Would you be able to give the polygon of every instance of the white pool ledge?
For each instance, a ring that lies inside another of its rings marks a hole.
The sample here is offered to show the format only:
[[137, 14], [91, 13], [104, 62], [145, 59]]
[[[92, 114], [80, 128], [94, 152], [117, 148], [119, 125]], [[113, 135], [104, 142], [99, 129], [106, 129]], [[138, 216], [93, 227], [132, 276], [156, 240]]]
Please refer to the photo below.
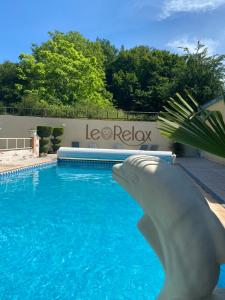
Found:
[[135, 155], [142, 155], [153, 156], [158, 157], [171, 163], [174, 163], [176, 156], [170, 151], [153, 151], [135, 150], [113, 149], [86, 148], [59, 147], [61, 148], [57, 151], [57, 156], [59, 160], [61, 159], [65, 159], [86, 160], [119, 161], [123, 161], [130, 156]]

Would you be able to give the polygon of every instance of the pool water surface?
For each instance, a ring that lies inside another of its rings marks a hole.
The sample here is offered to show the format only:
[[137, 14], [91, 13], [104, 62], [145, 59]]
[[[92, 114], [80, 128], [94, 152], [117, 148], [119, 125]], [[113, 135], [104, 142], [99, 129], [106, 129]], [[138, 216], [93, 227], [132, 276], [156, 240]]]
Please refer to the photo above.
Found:
[[[46, 299], [115, 300], [119, 299], [142, 300], [155, 300], [163, 284], [164, 274], [158, 258], [139, 232], [136, 225], [143, 213], [135, 202], [112, 178], [110, 168], [75, 167], [74, 165], [62, 164], [28, 171], [5, 177], [0, 177], [0, 288], [0, 300], [13, 299], [23, 300]], [[225, 274], [223, 273], [218, 284], [222, 287]]]

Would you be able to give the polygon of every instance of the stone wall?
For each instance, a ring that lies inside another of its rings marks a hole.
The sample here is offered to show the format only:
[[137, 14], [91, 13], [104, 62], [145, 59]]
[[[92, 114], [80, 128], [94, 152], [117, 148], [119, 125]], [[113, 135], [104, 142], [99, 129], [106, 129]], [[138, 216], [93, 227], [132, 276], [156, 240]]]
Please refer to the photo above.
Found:
[[33, 149], [27, 149], [23, 150], [11, 150], [7, 151], [1, 150], [0, 153], [0, 163], [11, 163], [26, 160], [34, 157]]

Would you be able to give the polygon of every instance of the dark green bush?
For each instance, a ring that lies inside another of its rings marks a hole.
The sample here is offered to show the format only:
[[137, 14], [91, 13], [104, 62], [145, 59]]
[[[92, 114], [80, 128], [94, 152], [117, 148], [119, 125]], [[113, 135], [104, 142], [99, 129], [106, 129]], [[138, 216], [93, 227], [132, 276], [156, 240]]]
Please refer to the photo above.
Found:
[[40, 142], [39, 149], [40, 153], [48, 153], [48, 146], [49, 140], [47, 139], [41, 138], [39, 144]]
[[48, 153], [48, 146], [40, 146], [40, 154], [44, 153], [44, 154]]
[[52, 144], [60, 144], [61, 143], [61, 139], [57, 138], [52, 138], [51, 140]]
[[51, 135], [52, 131], [52, 127], [46, 126], [37, 126], [37, 133], [40, 138], [40, 145], [39, 150], [40, 154], [43, 153], [47, 153], [48, 151], [48, 147], [49, 139], [48, 139]]
[[59, 148], [60, 148], [60, 144], [53, 144], [52, 147], [53, 153], [56, 153]]
[[41, 140], [40, 138], [40, 144], [39, 149], [40, 153], [47, 153], [48, 151], [48, 146], [49, 140], [47, 139], [42, 138]]
[[47, 146], [49, 142], [49, 140], [48, 139], [44, 139], [44, 138], [40, 140], [40, 146]]
[[53, 128], [52, 135], [54, 137], [62, 136], [64, 132], [64, 128]]
[[37, 126], [37, 133], [40, 138], [47, 138], [51, 136], [52, 132], [52, 127], [46, 126]]
[[64, 128], [53, 128], [52, 134], [53, 138], [51, 139], [52, 145], [52, 149], [54, 153], [57, 152], [57, 151], [60, 147], [61, 139], [58, 138], [58, 137], [63, 135], [64, 131]]

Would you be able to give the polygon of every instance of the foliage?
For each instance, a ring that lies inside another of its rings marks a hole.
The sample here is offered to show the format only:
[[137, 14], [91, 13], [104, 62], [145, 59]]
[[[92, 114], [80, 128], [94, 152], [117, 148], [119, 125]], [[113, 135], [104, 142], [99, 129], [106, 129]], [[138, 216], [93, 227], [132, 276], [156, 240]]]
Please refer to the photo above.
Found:
[[155, 121], [157, 116], [156, 114], [150, 115], [145, 113], [125, 112], [121, 110], [117, 109], [113, 107], [105, 108], [99, 108], [96, 104], [90, 105], [87, 107], [77, 104], [73, 106], [62, 105], [58, 104], [49, 104], [43, 100], [41, 100], [34, 94], [27, 94], [22, 100], [11, 107], [5, 108], [0, 106], [0, 114], [5, 113], [5, 109], [8, 114], [28, 116], [54, 117], [61, 118], [73, 118], [104, 119], [131, 120], [150, 121]]
[[40, 45], [33, 44], [31, 54], [21, 54], [17, 64], [7, 61], [0, 65], [0, 101], [7, 106], [13, 106], [22, 114], [27, 114], [33, 107], [36, 112], [40, 111], [39, 115], [46, 114], [53, 116], [74, 115], [74, 111], [83, 111], [88, 109], [90, 117], [97, 115], [100, 110], [117, 113], [116, 109], [128, 111], [152, 111], [159, 112], [168, 99], [177, 92], [182, 93], [183, 89], [188, 89], [194, 96], [202, 104], [220, 95], [220, 87], [225, 81], [224, 55], [209, 55], [206, 47], [199, 42], [194, 53], [187, 48], [183, 48], [184, 52], [182, 55], [174, 54], [167, 51], [154, 49], [147, 46], [139, 46], [129, 49], [123, 47], [119, 50], [108, 40], [98, 38], [94, 41], [90, 41], [77, 32], [64, 33], [56, 31], [49, 34], [49, 39]]
[[17, 64], [13, 63], [9, 61], [3, 62], [5, 63], [0, 64], [0, 101], [2, 101], [5, 105], [9, 105], [13, 102], [18, 100], [19, 98], [19, 92], [15, 87], [15, 86], [19, 81], [17, 69]]
[[60, 147], [61, 140], [59, 139], [51, 139], [52, 145], [52, 149], [53, 153], [56, 153]]
[[106, 39], [103, 39], [97, 38], [96, 41], [100, 46], [103, 52], [104, 56], [104, 65], [106, 69], [108, 69], [112, 63], [116, 60], [118, 52], [118, 49], [113, 45], [112, 45], [110, 41]]
[[60, 148], [61, 139], [58, 138], [58, 137], [63, 135], [64, 131], [64, 128], [53, 128], [52, 134], [53, 138], [51, 139], [52, 145], [52, 149], [54, 153]]
[[53, 145], [57, 145], [61, 143], [61, 139], [59, 138], [52, 138], [51, 141]]
[[48, 146], [47, 146], [49, 142], [49, 140], [42, 138], [41, 138], [39, 142], [39, 152], [40, 154], [45, 153], [49, 152], [48, 151]]
[[171, 98], [171, 99], [164, 108], [164, 111], [161, 112], [159, 116], [159, 126], [161, 134], [177, 142], [188, 145], [221, 157], [225, 157], [225, 124], [221, 112], [217, 111], [210, 111], [202, 109], [199, 105], [187, 91], [187, 100], [183, 98], [180, 94], [176, 93], [176, 99]]
[[37, 133], [40, 138], [46, 138], [50, 137], [50, 136], [52, 133], [52, 127], [48, 126], [37, 126]]
[[93, 103], [88, 106], [83, 106], [80, 102], [73, 105], [52, 104], [48, 104], [46, 101], [42, 100], [35, 94], [31, 93], [23, 96], [22, 100], [14, 105], [18, 114], [21, 115], [30, 115], [39, 116], [69, 118], [83, 117], [92, 118], [98, 117], [101, 118], [106, 118], [107, 114], [114, 115], [118, 114], [122, 115], [123, 113], [118, 111], [112, 106], [104, 108], [99, 107], [96, 103]]
[[225, 68], [224, 63], [225, 55], [218, 55], [210, 56], [206, 47], [199, 42], [198, 43], [195, 52], [192, 54], [188, 48], [183, 48], [184, 52], [183, 58], [185, 63], [182, 68], [178, 68], [174, 83], [174, 93], [177, 92], [182, 93], [183, 90], [188, 89], [193, 96], [197, 99], [199, 104], [203, 104], [215, 98], [220, 95], [221, 89], [221, 85], [223, 85], [225, 77], [224, 76]]
[[48, 146], [49, 140], [47, 139], [40, 139], [39, 144], [40, 144], [39, 149], [39, 153], [41, 154], [45, 153], [44, 154], [48, 153]]
[[48, 146], [47, 146], [49, 142], [49, 139], [48, 139], [51, 135], [52, 131], [52, 127], [46, 126], [37, 126], [37, 133], [40, 138], [40, 146], [39, 148], [40, 154], [43, 153], [47, 153], [48, 151]]
[[54, 137], [62, 136], [64, 132], [64, 128], [53, 128], [52, 135]]
[[110, 68], [107, 71], [107, 81], [109, 90], [113, 93], [115, 106], [126, 110], [149, 111], [158, 111], [171, 94], [173, 87], [174, 78], [179, 67], [185, 64], [182, 58], [175, 54], [170, 53], [167, 51], [156, 50], [145, 46], [140, 46], [127, 50], [121, 50], [117, 56], [116, 60], [112, 63]]
[[58, 32], [50, 33], [50, 39], [45, 43], [40, 46], [34, 45], [32, 49], [32, 54], [21, 54], [18, 69], [19, 77], [23, 84], [18, 86], [23, 93], [35, 93], [40, 98], [51, 104], [73, 105], [77, 103], [88, 106], [90, 104], [94, 103], [100, 107], [104, 107], [111, 106], [111, 97], [110, 93], [106, 91], [104, 80], [105, 78], [103, 66], [103, 54], [100, 46], [90, 42], [77, 33], [71, 33], [65, 34]]
[[38, 93], [30, 93], [28, 92], [21, 97], [21, 101], [15, 103], [15, 104], [12, 106], [16, 108], [20, 115], [26, 115], [28, 114], [30, 109], [35, 110], [40, 110], [47, 109], [49, 108], [49, 104], [45, 101], [44, 100], [40, 100], [38, 95], [36, 94]]
[[[43, 147], [47, 146], [49, 142], [49, 140], [44, 138], [40, 139], [40, 146]], [[47, 153], [45, 151], [41, 151], [41, 153], [43, 152]]]

